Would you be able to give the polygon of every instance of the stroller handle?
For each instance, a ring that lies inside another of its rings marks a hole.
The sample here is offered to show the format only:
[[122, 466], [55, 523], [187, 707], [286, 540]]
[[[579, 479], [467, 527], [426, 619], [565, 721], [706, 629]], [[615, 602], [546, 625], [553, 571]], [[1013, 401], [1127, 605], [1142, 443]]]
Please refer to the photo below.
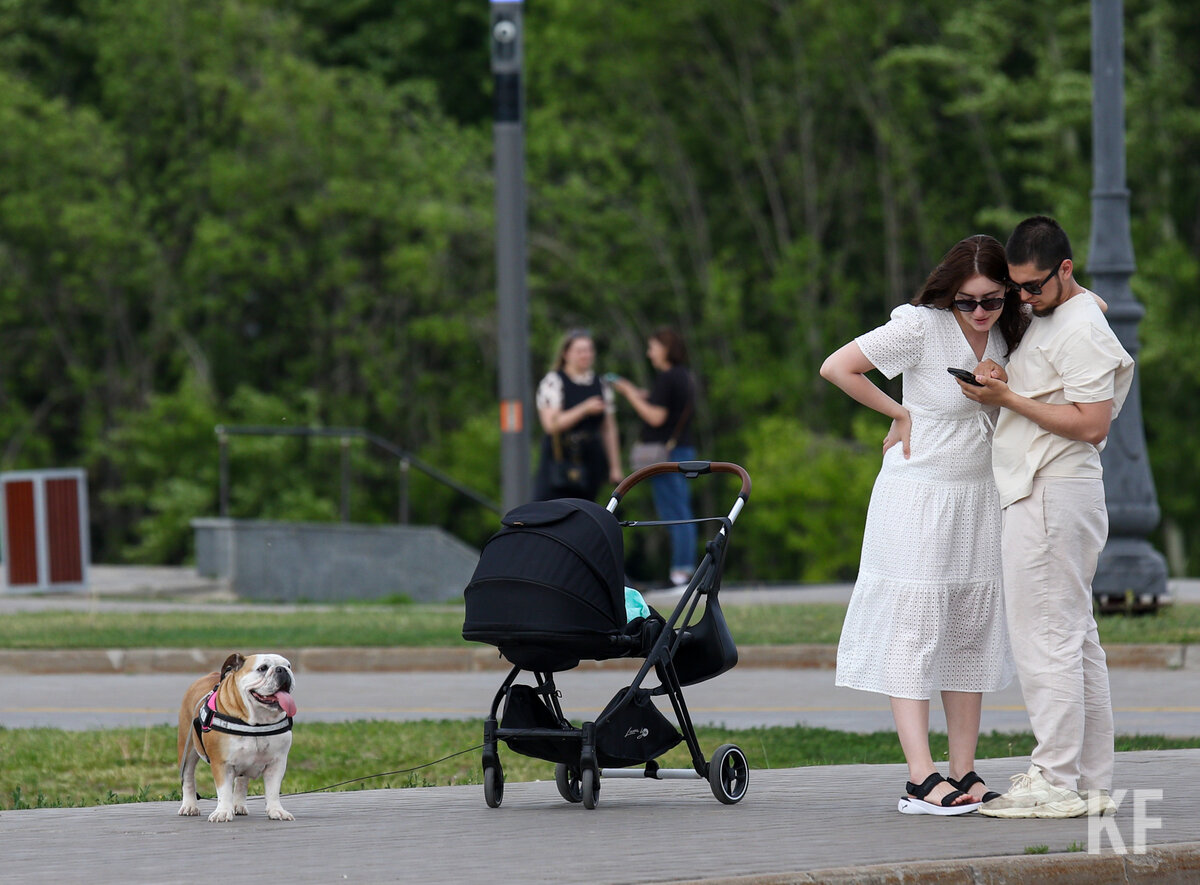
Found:
[[741, 486], [738, 496], [744, 504], [751, 492], [751, 480], [747, 471], [739, 465], [731, 462], [707, 461], [685, 461], [683, 462], [662, 462], [650, 465], [634, 472], [621, 481], [612, 493], [609, 509], [614, 509], [614, 502], [619, 502], [632, 487], [644, 480], [657, 475], [677, 472], [685, 474], [688, 478], [711, 473], [730, 473], [740, 476]]

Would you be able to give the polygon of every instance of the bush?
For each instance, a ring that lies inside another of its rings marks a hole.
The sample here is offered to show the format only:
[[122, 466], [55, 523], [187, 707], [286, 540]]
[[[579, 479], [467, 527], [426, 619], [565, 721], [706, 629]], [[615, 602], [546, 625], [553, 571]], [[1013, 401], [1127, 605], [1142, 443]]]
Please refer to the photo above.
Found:
[[855, 440], [846, 440], [815, 433], [793, 417], [766, 416], [751, 427], [745, 435], [746, 465], [753, 479], [752, 497], [737, 530], [737, 555], [730, 558], [731, 572], [758, 580], [785, 580], [811, 582], [852, 580], [857, 573], [867, 506], [881, 459], [878, 445], [886, 431], [873, 416], [863, 414], [854, 421]]

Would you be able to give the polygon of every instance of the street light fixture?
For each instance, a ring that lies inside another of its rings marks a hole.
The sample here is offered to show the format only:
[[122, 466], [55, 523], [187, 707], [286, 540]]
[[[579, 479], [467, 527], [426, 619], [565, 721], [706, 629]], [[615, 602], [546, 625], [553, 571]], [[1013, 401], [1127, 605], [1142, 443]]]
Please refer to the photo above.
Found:
[[[1136, 359], [1139, 349], [1137, 328], [1145, 310], [1133, 297], [1128, 281], [1135, 270], [1125, 165], [1122, 0], [1092, 0], [1093, 156], [1092, 226], [1087, 268], [1094, 288], [1109, 304], [1108, 319], [1122, 345]], [[1093, 594], [1104, 608], [1124, 605], [1126, 600], [1153, 608], [1166, 594], [1166, 560], [1145, 538], [1159, 523], [1160, 514], [1147, 454], [1140, 403], [1139, 374], [1136, 368], [1133, 383], [1120, 415], [1113, 423], [1102, 457], [1110, 533], [1093, 582]]]

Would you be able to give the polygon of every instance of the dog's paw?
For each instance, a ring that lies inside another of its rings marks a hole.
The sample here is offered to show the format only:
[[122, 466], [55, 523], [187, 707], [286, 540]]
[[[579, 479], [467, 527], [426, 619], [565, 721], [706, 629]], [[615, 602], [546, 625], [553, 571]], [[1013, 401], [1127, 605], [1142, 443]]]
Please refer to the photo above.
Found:
[[180, 808], [177, 815], [184, 816], [198, 816], [200, 813], [198, 805], [191, 803], [185, 803]]
[[234, 814], [239, 816], [243, 816], [248, 815], [248, 809], [246, 805], [242, 804], [234, 805]]
[[281, 807], [277, 808], [268, 809], [267, 814], [268, 818], [272, 820], [279, 820], [294, 821], [294, 816]]
[[224, 809], [219, 807], [208, 817], [209, 822], [228, 822], [233, 820], [233, 813], [231, 808]]

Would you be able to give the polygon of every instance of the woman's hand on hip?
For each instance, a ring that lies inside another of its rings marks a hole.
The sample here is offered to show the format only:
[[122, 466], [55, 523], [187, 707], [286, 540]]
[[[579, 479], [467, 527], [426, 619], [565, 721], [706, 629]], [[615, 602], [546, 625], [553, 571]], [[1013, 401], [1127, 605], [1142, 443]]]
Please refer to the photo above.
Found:
[[911, 414], [905, 409], [902, 415], [894, 419], [888, 432], [884, 439], [882, 450], [884, 454], [890, 448], [899, 442], [902, 446], [902, 450], [905, 460], [910, 457]]

